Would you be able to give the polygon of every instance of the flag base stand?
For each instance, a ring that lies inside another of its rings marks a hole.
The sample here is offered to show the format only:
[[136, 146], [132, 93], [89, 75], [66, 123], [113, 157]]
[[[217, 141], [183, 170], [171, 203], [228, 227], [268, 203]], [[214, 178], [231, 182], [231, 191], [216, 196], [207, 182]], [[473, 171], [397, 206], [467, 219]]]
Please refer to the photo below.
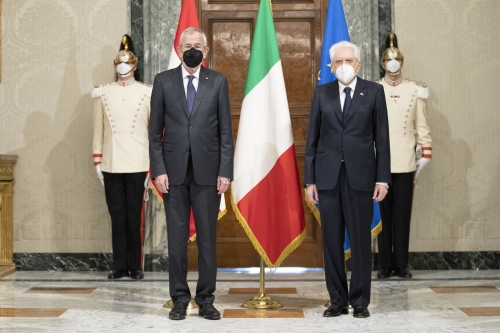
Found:
[[[198, 306], [194, 300], [192, 297], [189, 303], [187, 308], [189, 309], [198, 308]], [[174, 304], [173, 303], [173, 302], [170, 298], [170, 300], [166, 302], [163, 306], [165, 308], [172, 309]]]
[[273, 309], [282, 308], [283, 306], [279, 301], [275, 300], [269, 296], [265, 294], [265, 271], [263, 259], [261, 257], [260, 262], [260, 294], [247, 301], [240, 306], [248, 309]]

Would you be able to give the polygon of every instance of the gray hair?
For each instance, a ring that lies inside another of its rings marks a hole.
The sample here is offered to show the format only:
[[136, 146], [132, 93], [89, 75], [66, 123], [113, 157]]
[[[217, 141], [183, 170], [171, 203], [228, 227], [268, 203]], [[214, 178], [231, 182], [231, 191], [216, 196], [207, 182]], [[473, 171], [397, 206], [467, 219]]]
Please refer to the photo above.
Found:
[[203, 30], [198, 28], [193, 27], [189, 27], [183, 31], [180, 36], [180, 43], [182, 46], [182, 42], [185, 35], [191, 35], [197, 32], [198, 33], [199, 33], [202, 35], [205, 46], [207, 46], [207, 39], [205, 34]]
[[361, 57], [360, 55], [361, 53], [359, 47], [356, 45], [347, 41], [342, 41], [332, 45], [330, 49], [329, 48], [329, 53], [331, 61], [333, 62], [333, 60], [336, 50], [340, 48], [349, 48], [353, 49], [354, 53], [355, 56], [358, 61], [361, 61]]

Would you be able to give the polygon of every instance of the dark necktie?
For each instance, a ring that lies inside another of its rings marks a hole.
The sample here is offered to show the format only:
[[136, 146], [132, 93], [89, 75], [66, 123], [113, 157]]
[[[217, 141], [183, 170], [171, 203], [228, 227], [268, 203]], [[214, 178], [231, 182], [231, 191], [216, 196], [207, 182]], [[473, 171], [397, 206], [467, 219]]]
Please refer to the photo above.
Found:
[[344, 124], [347, 118], [347, 114], [349, 110], [351, 102], [351, 95], [350, 93], [352, 89], [349, 87], [345, 87], [344, 90], [346, 96], [343, 109], [343, 122]]
[[192, 82], [194, 78], [194, 75], [189, 75], [188, 77], [189, 81], [187, 85], [187, 99], [188, 109], [190, 114], [192, 113], [192, 109], [193, 107], [196, 94], [196, 91], [194, 86]]

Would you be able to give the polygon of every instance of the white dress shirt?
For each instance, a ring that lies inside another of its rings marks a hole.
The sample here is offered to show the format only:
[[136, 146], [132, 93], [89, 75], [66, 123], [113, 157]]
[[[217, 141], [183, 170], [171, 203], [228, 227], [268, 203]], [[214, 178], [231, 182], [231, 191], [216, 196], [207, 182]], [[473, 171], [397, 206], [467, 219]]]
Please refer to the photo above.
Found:
[[[341, 104], [341, 105], [342, 112], [344, 107], [346, 96], [346, 94], [344, 90], [347, 86], [342, 83], [339, 80], [339, 96]], [[351, 89], [350, 95], [352, 100], [356, 86], [357, 82], [357, 78], [356, 76], [349, 86]]]
[[185, 70], [184, 65], [181, 65], [184, 88], [186, 96], [187, 98], [187, 85], [189, 81], [188, 75], [193, 75], [194, 77], [192, 81], [194, 87], [197, 92], [199, 81], [200, 70], [201, 66], [197, 69], [195, 73], [193, 74], [188, 73], [186, 69]]

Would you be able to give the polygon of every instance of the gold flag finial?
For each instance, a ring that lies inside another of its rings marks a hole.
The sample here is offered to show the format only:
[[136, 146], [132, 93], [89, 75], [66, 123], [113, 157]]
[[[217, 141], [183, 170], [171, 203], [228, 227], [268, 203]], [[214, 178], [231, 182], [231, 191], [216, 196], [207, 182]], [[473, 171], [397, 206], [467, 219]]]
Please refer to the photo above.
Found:
[[394, 46], [394, 41], [395, 35], [396, 34], [392, 33], [389, 35], [390, 41], [390, 48], [393, 48]]
[[128, 46], [127, 37], [125, 34], [122, 38], [122, 45], [124, 45], [124, 50], [128, 51]]

